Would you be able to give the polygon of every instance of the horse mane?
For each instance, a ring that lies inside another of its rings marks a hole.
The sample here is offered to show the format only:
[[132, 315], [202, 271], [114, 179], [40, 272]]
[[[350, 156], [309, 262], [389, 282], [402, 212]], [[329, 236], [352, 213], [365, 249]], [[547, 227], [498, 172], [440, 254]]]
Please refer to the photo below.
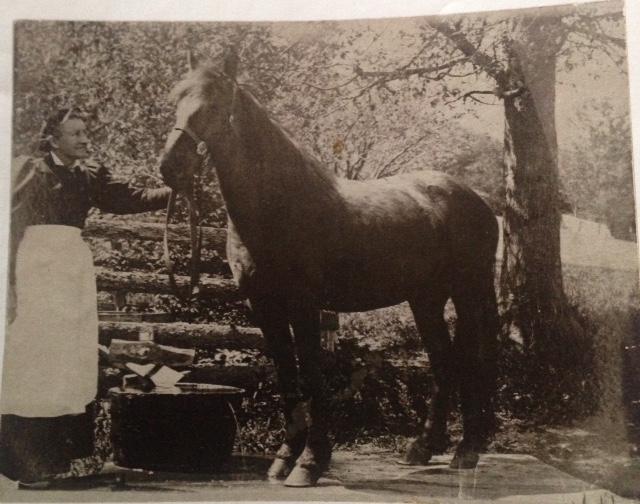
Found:
[[259, 159], [267, 159], [284, 170], [288, 169], [292, 171], [283, 175], [299, 178], [306, 174], [319, 182], [333, 186], [337, 177], [330, 171], [314, 156], [298, 143], [288, 131], [275, 120], [270, 117], [266, 108], [260, 104], [253, 94], [244, 88], [240, 88], [239, 96], [234, 107], [234, 122], [242, 133], [244, 138], [250, 143], [248, 151], [253, 153]]
[[192, 96], [203, 99], [210, 99], [212, 91], [212, 84], [214, 80], [219, 78], [223, 75], [212, 66], [206, 65], [189, 72], [186, 77], [181, 80], [174, 86], [169, 95], [169, 99], [174, 103], [178, 102], [183, 98], [187, 96]]
[[[285, 128], [272, 119], [266, 109], [247, 88], [247, 86], [236, 83], [237, 89], [232, 111], [234, 128], [244, 142], [245, 153], [255, 161], [266, 162], [284, 171], [283, 176], [299, 180], [304, 177], [308, 178], [308, 187], [320, 184], [325, 190], [334, 190], [337, 177], [318, 160], [295, 141]], [[217, 81], [221, 79], [231, 79], [211, 65], [197, 67], [173, 88], [169, 97], [176, 102], [187, 96], [195, 97], [207, 101], [212, 101]]]

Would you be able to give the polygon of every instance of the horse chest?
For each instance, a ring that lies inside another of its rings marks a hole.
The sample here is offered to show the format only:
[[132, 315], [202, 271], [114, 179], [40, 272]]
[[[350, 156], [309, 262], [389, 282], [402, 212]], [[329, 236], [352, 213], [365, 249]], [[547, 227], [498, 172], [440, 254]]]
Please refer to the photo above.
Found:
[[289, 292], [297, 295], [306, 294], [313, 295], [321, 289], [321, 268], [318, 259], [311, 259], [310, 254], [298, 253], [286, 248], [277, 247], [261, 248], [259, 252], [252, 252], [249, 246], [243, 242], [234, 229], [230, 227], [228, 232], [227, 247], [227, 260], [233, 276], [242, 294], [248, 297], [258, 294], [263, 294], [273, 292]]

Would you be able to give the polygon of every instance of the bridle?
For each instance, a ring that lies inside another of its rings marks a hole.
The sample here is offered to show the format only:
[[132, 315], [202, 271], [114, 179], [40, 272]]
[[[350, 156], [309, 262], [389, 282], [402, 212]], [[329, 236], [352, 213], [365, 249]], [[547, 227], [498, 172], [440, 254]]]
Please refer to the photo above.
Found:
[[202, 229], [200, 218], [199, 192], [201, 188], [201, 176], [210, 165], [210, 156], [206, 143], [197, 136], [186, 124], [183, 128], [175, 127], [174, 129], [183, 132], [196, 144], [196, 153], [201, 159], [200, 165], [193, 177], [192, 194], [187, 198], [189, 210], [191, 252], [190, 273], [190, 283], [187, 296], [182, 293], [175, 279], [174, 264], [171, 260], [169, 250], [168, 238], [169, 224], [174, 211], [177, 198], [177, 192], [173, 190], [168, 201], [163, 242], [164, 262], [168, 273], [170, 285], [177, 297], [185, 304], [199, 295], [199, 287], [200, 265], [202, 242]]
[[[206, 143], [191, 129], [186, 125], [179, 127], [173, 128], [187, 135], [194, 143], [196, 147], [196, 153], [201, 159], [200, 165], [193, 176], [192, 193], [188, 198], [190, 229], [191, 254], [190, 273], [190, 283], [187, 296], [183, 295], [175, 279], [174, 265], [170, 257], [168, 241], [168, 233], [170, 220], [173, 214], [178, 193], [173, 189], [168, 202], [163, 241], [164, 257], [165, 266], [168, 272], [170, 286], [174, 291], [176, 296], [184, 303], [189, 302], [199, 295], [199, 283], [202, 240], [202, 229], [200, 218], [199, 192], [202, 186], [201, 177], [211, 165], [211, 156]], [[233, 88], [230, 112], [228, 120], [231, 125], [238, 94], [238, 83], [232, 78]]]

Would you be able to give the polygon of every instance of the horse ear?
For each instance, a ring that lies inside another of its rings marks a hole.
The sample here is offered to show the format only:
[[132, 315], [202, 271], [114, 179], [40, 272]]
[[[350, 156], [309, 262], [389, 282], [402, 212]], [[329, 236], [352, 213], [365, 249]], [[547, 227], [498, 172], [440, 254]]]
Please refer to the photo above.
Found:
[[191, 49], [187, 49], [187, 63], [188, 69], [189, 71], [193, 71], [197, 68], [198, 64], [197, 58], [196, 58]]
[[237, 75], [239, 64], [239, 56], [235, 47], [228, 48], [224, 57], [223, 69], [225, 74], [231, 78], [235, 79]]

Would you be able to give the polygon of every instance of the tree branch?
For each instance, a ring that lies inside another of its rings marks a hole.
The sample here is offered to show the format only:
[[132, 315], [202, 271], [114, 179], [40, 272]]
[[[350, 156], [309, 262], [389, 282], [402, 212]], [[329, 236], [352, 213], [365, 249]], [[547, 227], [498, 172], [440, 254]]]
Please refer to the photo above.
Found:
[[626, 50], [626, 40], [610, 35], [607, 33], [598, 19], [589, 18], [581, 15], [580, 21], [572, 24], [569, 28], [569, 30], [583, 35], [592, 40], [597, 40], [605, 44], [612, 44], [619, 49]]
[[[468, 57], [460, 57], [443, 64], [428, 67], [412, 68], [402, 68], [391, 71], [364, 71], [357, 65], [353, 68], [357, 76], [362, 78], [375, 77], [375, 81], [365, 86], [356, 94], [347, 98], [353, 100], [357, 99], [373, 88], [385, 86], [388, 91], [392, 90], [386, 86], [390, 81], [405, 79], [414, 76], [419, 76], [431, 81], [436, 81], [441, 80], [449, 74], [443, 71], [452, 69], [458, 65], [468, 61]], [[439, 72], [435, 75], [430, 77], [424, 77], [435, 72]]]
[[459, 64], [468, 61], [468, 57], [461, 57], [443, 64], [427, 67], [409, 68], [403, 67], [399, 69], [391, 71], [364, 71], [357, 64], [354, 70], [358, 77], [374, 77], [382, 79], [386, 82], [403, 79], [414, 75], [423, 76], [426, 74], [437, 72], [450, 69]]
[[[567, 39], [569, 46], [589, 57], [595, 52], [600, 51], [610, 59], [615, 65], [620, 66], [624, 60], [624, 51], [621, 55], [617, 56], [610, 51], [614, 50], [608, 45], [603, 43], [597, 45], [591, 42], [595, 39], [589, 34], [578, 30], [574, 30]], [[559, 54], [566, 55], [568, 51], [563, 51]], [[581, 36], [585, 40], [583, 41], [579, 40]]]
[[474, 90], [465, 93], [459, 96], [452, 100], [447, 101], [443, 102], [447, 105], [462, 100], [465, 104], [468, 98], [478, 103], [489, 105], [495, 105], [490, 103], [482, 101], [474, 97], [477, 95], [491, 95], [501, 97], [496, 90]]
[[386, 175], [389, 175], [393, 173], [387, 173], [388, 168], [394, 164], [398, 159], [412, 149], [426, 138], [431, 133], [427, 133], [420, 137], [412, 143], [408, 145], [397, 154], [384, 165], [380, 168], [375, 171], [372, 178], [380, 178]]
[[350, 84], [358, 78], [357, 75], [340, 84], [334, 86], [328, 87], [322, 87], [311, 83], [303, 80], [302, 84], [317, 90], [324, 91], [328, 91], [337, 90]]
[[433, 18], [428, 20], [429, 25], [453, 43], [459, 51], [463, 53], [471, 62], [480, 68], [493, 78], [500, 86], [504, 84], [506, 79], [505, 72], [501, 64], [496, 60], [478, 49], [466, 38], [464, 34], [454, 28], [446, 22], [435, 20], [437, 19]]

